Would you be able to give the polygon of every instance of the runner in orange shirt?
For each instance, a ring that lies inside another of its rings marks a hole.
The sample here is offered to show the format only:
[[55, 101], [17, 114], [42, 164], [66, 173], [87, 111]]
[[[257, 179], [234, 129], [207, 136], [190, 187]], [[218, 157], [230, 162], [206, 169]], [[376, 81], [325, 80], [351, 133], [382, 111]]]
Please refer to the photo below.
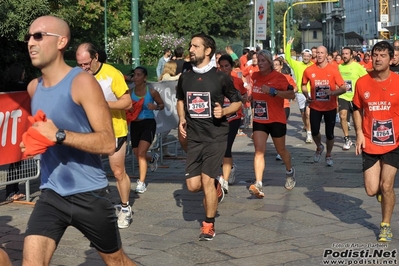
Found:
[[271, 136], [277, 152], [281, 155], [283, 161], [286, 167], [286, 179], [285, 188], [289, 190], [293, 189], [296, 183], [295, 176], [295, 171], [291, 164], [291, 156], [285, 145], [286, 125], [286, 117], [283, 105], [285, 99], [295, 99], [295, 94], [293, 88], [284, 76], [273, 69], [273, 62], [271, 53], [265, 49], [258, 52], [258, 60], [259, 72], [255, 72], [252, 76], [253, 84], [252, 96], [254, 112], [253, 127], [253, 138], [255, 150], [254, 160], [255, 182], [249, 188], [249, 192], [259, 198], [263, 198], [264, 194], [262, 188], [262, 182], [265, 165], [265, 156], [266, 144], [269, 134]]
[[[334, 143], [334, 130], [337, 107], [337, 96], [346, 92], [346, 85], [337, 67], [327, 63], [327, 49], [323, 46], [319, 46], [317, 49], [317, 63], [308, 67], [304, 72], [302, 82], [302, 90], [309, 103], [310, 111], [310, 120], [312, 136], [317, 148], [314, 157], [314, 162], [319, 162], [324, 148], [321, 142], [320, 126], [322, 118], [324, 117], [325, 125], [325, 130], [327, 150], [326, 155], [326, 163], [329, 167], [333, 165], [331, 154]], [[307, 86], [310, 82], [311, 92], [311, 97], [309, 97]]]
[[399, 94], [397, 88], [397, 84], [399, 84], [399, 75], [390, 71], [389, 65], [394, 55], [393, 47], [386, 41], [382, 41], [375, 44], [372, 50], [372, 60], [373, 70], [366, 75], [358, 79], [353, 100], [354, 108], [353, 117], [356, 130], [356, 155], [362, 154], [363, 164], [363, 172], [364, 184], [367, 195], [372, 196], [377, 195], [377, 199], [381, 200], [382, 219], [378, 241], [384, 242], [391, 241], [393, 235], [391, 229], [390, 224], [395, 203], [394, 181], [399, 165], [399, 114], [397, 111], [399, 108]]
[[367, 52], [366, 54], [365, 52], [363, 60], [360, 62], [359, 63], [365, 68], [367, 72], [369, 72], [373, 70], [372, 62], [370, 58], [370, 56]]

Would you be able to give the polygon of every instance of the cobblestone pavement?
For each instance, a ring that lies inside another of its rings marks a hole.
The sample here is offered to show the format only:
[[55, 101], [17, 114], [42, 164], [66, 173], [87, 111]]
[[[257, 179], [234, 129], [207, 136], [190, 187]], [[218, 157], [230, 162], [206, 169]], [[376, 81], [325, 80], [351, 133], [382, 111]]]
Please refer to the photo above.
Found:
[[[324, 161], [324, 154], [320, 163], [313, 163], [314, 144], [304, 144], [305, 134], [302, 130], [297, 104], [293, 103], [288, 127], [287, 144], [296, 171], [297, 185], [292, 191], [284, 190], [285, 168], [282, 162], [274, 160], [276, 155], [272, 142], [268, 141], [266, 156], [266, 167], [263, 180], [265, 199], [256, 199], [248, 193], [247, 186], [254, 180], [253, 163], [253, 146], [250, 129], [245, 130], [246, 136], [237, 136], [233, 149], [234, 162], [238, 165], [236, 184], [231, 186], [228, 194], [219, 206], [216, 221], [216, 238], [212, 241], [198, 242], [200, 223], [204, 217], [201, 193], [193, 194], [187, 191], [184, 184], [184, 153], [179, 149], [177, 159], [165, 159], [156, 172], [147, 175], [148, 191], [141, 195], [133, 194], [137, 177], [137, 167], [133, 169], [131, 155], [127, 159], [127, 170], [131, 177], [132, 184], [133, 222], [129, 228], [120, 230], [125, 252], [140, 265], [156, 266], [161, 265], [291, 265], [295, 266], [328, 265], [330, 257], [323, 259], [323, 254], [330, 253], [336, 257], [345, 251], [347, 255], [345, 262], [360, 265], [360, 259], [366, 260], [377, 259], [366, 265], [376, 265], [381, 259], [373, 257], [376, 250], [391, 251], [399, 247], [398, 240], [399, 235], [398, 210], [394, 211], [392, 222], [394, 237], [392, 243], [379, 245], [376, 239], [381, 218], [380, 206], [374, 197], [368, 197], [364, 191], [361, 167], [361, 157], [355, 155], [353, 146], [349, 151], [342, 151], [343, 138], [339, 123], [335, 127], [336, 141], [333, 151], [334, 167], [327, 167]], [[8, 203], [0, 205], [0, 244], [7, 252], [15, 265], [21, 265], [23, 242], [27, 221], [32, 210], [32, 204]], [[74, 228], [68, 228], [53, 257], [51, 265], [104, 265], [99, 256], [82, 234]], [[369, 250], [367, 258], [355, 257], [348, 254], [350, 250]], [[35, 180], [31, 185], [33, 203], [37, 198], [39, 181]], [[114, 177], [109, 178], [113, 197], [118, 200]], [[384, 260], [396, 259], [390, 252]], [[0, 198], [4, 200], [5, 192], [1, 188]], [[176, 135], [176, 131], [171, 131], [170, 139]], [[349, 132], [354, 140], [354, 130]], [[105, 161], [106, 170], [110, 173], [109, 168]], [[323, 136], [324, 128], [323, 124], [321, 131]], [[174, 150], [172, 144], [168, 150]], [[397, 265], [393, 261], [388, 265]]]

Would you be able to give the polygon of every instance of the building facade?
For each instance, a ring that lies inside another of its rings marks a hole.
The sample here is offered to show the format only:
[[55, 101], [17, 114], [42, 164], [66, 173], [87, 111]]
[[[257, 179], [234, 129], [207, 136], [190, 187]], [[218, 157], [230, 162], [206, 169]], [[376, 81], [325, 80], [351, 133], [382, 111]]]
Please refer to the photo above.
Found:
[[399, 39], [399, 0], [340, 0], [339, 3], [326, 3], [322, 4], [322, 11], [324, 18], [322, 22], [323, 26], [323, 44], [330, 50], [338, 50], [344, 46], [349, 46], [355, 49], [370, 50], [375, 43], [382, 40], [387, 40], [391, 41]]

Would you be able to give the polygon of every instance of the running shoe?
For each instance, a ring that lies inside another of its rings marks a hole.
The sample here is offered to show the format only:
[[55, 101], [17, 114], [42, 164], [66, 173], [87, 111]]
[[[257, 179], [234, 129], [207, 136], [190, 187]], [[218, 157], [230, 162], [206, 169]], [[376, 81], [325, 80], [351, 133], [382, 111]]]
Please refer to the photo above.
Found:
[[224, 188], [223, 190], [221, 184], [217, 178], [215, 180], [215, 185], [217, 193], [218, 201], [218, 203], [221, 203], [223, 200], [225, 195]]
[[137, 180], [137, 185], [135, 191], [137, 193], [142, 194], [146, 191], [146, 187], [145, 183], [140, 181], [141, 180]]
[[309, 144], [313, 143], [313, 139], [311, 133], [307, 133], [307, 134], [306, 138], [305, 143]]
[[333, 166], [333, 161], [332, 157], [327, 157], [325, 158], [327, 166]]
[[345, 142], [342, 148], [344, 150], [349, 150], [351, 147], [353, 143], [352, 142], [350, 139], [345, 137]]
[[314, 162], [319, 162], [321, 158], [321, 155], [324, 150], [324, 147], [321, 143], [320, 146], [319, 146], [314, 154]]
[[337, 112], [335, 122], [338, 123], [340, 123], [340, 118], [338, 113]]
[[201, 232], [199, 236], [199, 241], [209, 241], [213, 240], [213, 239], [215, 235], [214, 223], [208, 223], [204, 221], [202, 223]]
[[292, 166], [292, 172], [290, 173], [286, 173], [286, 180], [285, 187], [287, 190], [291, 190], [295, 187], [296, 181], [295, 174], [295, 170]]
[[118, 228], [122, 229], [127, 228], [129, 227], [132, 222], [132, 213], [131, 206], [125, 207], [127, 208], [121, 207], [121, 208], [118, 214]]
[[282, 161], [282, 159], [280, 155], [278, 153], [276, 156], [276, 161]]
[[229, 186], [228, 181], [225, 180], [222, 175], [221, 175], [217, 177], [217, 179], [219, 182], [221, 186], [224, 191], [225, 194], [228, 194], [228, 188], [229, 190], [228, 186], [228, 184]]
[[351, 131], [351, 126], [350, 122], [347, 122], [348, 126], [348, 131]]
[[382, 196], [381, 192], [379, 192], [376, 194], [376, 198], [378, 202], [381, 202], [382, 200]]
[[380, 232], [378, 237], [378, 241], [381, 242], [388, 242], [392, 240], [393, 234], [391, 230], [390, 224], [381, 222], [383, 223], [380, 224]]
[[152, 162], [149, 162], [151, 172], [155, 172], [156, 171], [158, 167], [158, 162], [157, 164], [159, 157], [160, 156], [156, 153], [155, 152], [152, 158]]
[[233, 166], [232, 166], [230, 174], [228, 180], [228, 184], [232, 185], [233, 184], [235, 183], [236, 175], [235, 177], [236, 173], [237, 167], [235, 163], [233, 163]]
[[249, 193], [252, 195], [253, 195], [258, 198], [261, 199], [264, 197], [264, 193], [262, 189], [262, 187], [259, 183], [255, 182], [257, 183], [250, 185], [249, 189]]

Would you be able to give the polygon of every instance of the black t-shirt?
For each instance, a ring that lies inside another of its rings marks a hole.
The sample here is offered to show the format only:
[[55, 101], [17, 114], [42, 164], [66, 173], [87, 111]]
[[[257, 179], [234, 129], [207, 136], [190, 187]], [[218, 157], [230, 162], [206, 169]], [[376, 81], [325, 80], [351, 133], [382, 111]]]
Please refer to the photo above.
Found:
[[225, 117], [218, 119], [213, 116], [213, 109], [217, 101], [222, 107], [224, 102], [224, 97], [228, 98], [231, 102], [240, 102], [241, 100], [238, 92], [234, 86], [231, 77], [213, 67], [210, 71], [202, 74], [189, 71], [182, 74], [179, 79], [176, 92], [177, 99], [184, 102], [185, 115], [187, 123], [187, 135], [188, 139], [200, 142], [215, 142], [226, 141], [229, 130], [229, 125]]
[[390, 70], [398, 74], [399, 74], [399, 65], [390, 65]]
[[176, 62], [177, 65], [176, 74], [177, 75], [181, 73], [183, 73], [183, 66], [185, 62], [184, 59], [178, 59], [173, 61]]

